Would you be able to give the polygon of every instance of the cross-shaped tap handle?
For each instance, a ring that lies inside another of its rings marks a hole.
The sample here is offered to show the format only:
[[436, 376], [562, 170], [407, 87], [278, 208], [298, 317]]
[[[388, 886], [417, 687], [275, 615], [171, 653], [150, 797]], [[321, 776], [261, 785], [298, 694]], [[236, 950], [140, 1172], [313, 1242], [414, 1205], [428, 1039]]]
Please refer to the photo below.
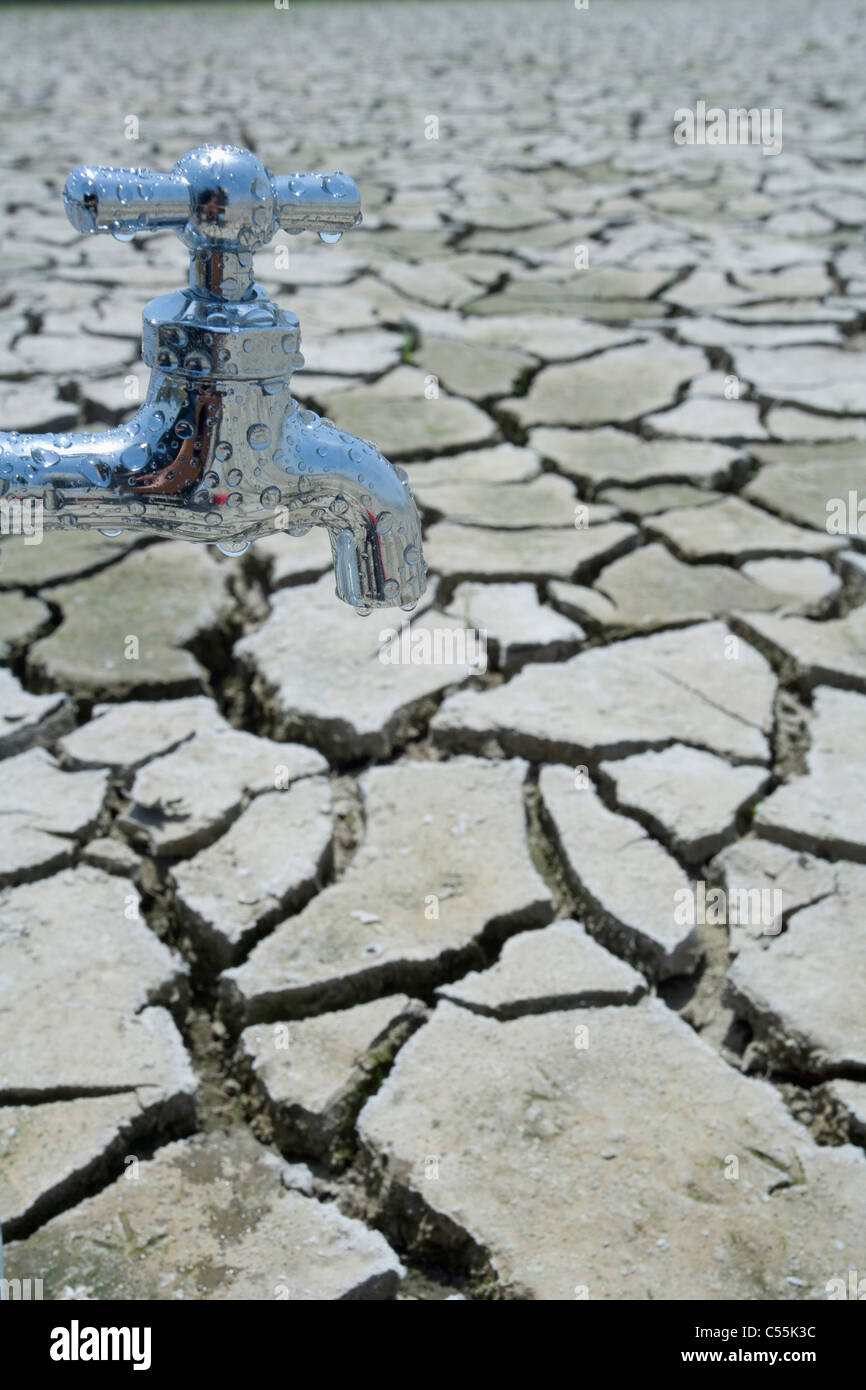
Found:
[[137, 233], [171, 228], [190, 250], [192, 286], [229, 300], [240, 300], [252, 286], [252, 253], [268, 243], [281, 227], [291, 235], [313, 229], [330, 242], [361, 221], [360, 196], [354, 180], [339, 172], [275, 176], [253, 153], [240, 147], [204, 145], [182, 156], [169, 175], [138, 168], [80, 167], [70, 173], [63, 193], [68, 218], [83, 233], [107, 232], [128, 241]]

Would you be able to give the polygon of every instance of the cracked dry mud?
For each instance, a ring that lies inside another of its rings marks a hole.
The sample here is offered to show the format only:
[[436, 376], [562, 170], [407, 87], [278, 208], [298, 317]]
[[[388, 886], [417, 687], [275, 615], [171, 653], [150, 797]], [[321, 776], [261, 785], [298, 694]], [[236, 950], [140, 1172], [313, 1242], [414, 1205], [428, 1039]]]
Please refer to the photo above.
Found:
[[[247, 144], [277, 172], [341, 166], [359, 180], [366, 221], [337, 248], [284, 240], [258, 255], [257, 276], [301, 321], [307, 368], [293, 378], [296, 395], [407, 466], [423, 517], [432, 588], [408, 624], [409, 637], [473, 625], [487, 632], [487, 663], [381, 664], [380, 632], [406, 615], [358, 619], [335, 600], [326, 538], [268, 538], [236, 561], [180, 544], [59, 531], [37, 545], [0, 537], [0, 1204], [8, 1277], [41, 1277], [49, 1299], [824, 1299], [828, 1281], [866, 1264], [866, 519], [829, 531], [826, 504], [866, 492], [866, 179], [860, 106], [862, 7], [840, 3], [829, 26], [806, 0], [693, 8], [668, 0], [574, 8], [546, 1], [498, 8], [484, 3], [221, 8], [205, 26], [187, 6], [160, 11], [163, 62], [141, 40], [142, 10], [4, 13], [0, 29], [21, 70], [0, 156], [6, 229], [0, 264], [0, 429], [99, 429], [127, 418], [144, 377], [137, 340], [144, 301], [185, 282], [187, 255], [174, 237], [82, 241], [66, 223], [58, 191], [70, 166], [87, 162], [164, 168], [203, 139]], [[784, 149], [675, 146], [671, 128], [684, 74], [713, 73], [709, 104], [750, 105], [760, 91], [784, 108]], [[88, 91], [88, 75], [135, 51], [116, 110]], [[701, 886], [727, 897], [726, 915], [677, 916]], [[270, 54], [253, 83], [228, 60], [250, 44]], [[298, 77], [297, 52], [316, 52], [316, 78]], [[126, 140], [118, 110], [138, 113], [139, 140]], [[743, 922], [729, 907], [742, 901], [773, 909]]]

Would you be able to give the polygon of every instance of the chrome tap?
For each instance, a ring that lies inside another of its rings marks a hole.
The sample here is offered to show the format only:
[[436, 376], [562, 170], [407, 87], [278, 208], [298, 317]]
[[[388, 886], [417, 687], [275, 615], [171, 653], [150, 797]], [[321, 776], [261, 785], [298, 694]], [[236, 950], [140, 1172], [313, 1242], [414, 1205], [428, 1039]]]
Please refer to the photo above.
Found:
[[227, 554], [241, 554], [257, 537], [281, 530], [297, 537], [316, 525], [328, 529], [334, 557], [337, 595], [361, 613], [380, 606], [414, 606], [427, 585], [419, 518], [405, 472], [389, 463], [372, 443], [355, 438], [295, 402], [289, 392], [291, 371], [302, 366], [298, 316], [277, 307], [253, 279], [252, 256], [282, 228], [292, 236], [311, 228], [330, 243], [361, 220], [359, 192], [353, 180], [341, 173], [276, 176], [245, 148], [206, 145], [187, 153], [167, 176], [142, 169], [78, 168], [68, 177], [63, 196], [69, 220], [83, 233], [109, 232], [122, 241], [139, 233], [171, 227], [190, 250], [190, 287], [151, 300], [143, 310], [142, 357], [151, 370], [147, 398], [131, 422], [100, 434], [0, 434], [0, 493], [10, 502], [41, 503], [43, 527], [147, 532], [215, 544]]

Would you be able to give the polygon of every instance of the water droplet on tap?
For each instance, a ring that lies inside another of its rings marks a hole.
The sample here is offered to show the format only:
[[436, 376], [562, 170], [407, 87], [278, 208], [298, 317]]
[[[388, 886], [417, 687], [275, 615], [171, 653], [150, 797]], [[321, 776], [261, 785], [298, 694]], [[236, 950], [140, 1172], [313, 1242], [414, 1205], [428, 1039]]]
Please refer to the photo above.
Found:
[[132, 470], [143, 468], [148, 459], [148, 449], [145, 443], [141, 442], [130, 446], [121, 453], [120, 458], [121, 463], [126, 467]]
[[35, 463], [44, 466], [49, 467], [55, 464], [59, 461], [59, 456], [52, 451], [38, 446], [32, 449], [31, 457]]
[[250, 447], [257, 450], [266, 448], [270, 444], [271, 438], [270, 428], [261, 422], [250, 426], [247, 432], [247, 439]]

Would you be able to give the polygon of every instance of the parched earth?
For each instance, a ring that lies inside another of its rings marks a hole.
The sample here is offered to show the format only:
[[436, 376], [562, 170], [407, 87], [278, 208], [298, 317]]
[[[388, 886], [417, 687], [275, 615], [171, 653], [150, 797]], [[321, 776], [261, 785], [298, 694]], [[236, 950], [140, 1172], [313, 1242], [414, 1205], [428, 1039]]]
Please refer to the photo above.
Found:
[[[278, 172], [343, 166], [361, 185], [366, 221], [338, 247], [289, 241], [259, 253], [258, 278], [301, 318], [306, 362], [294, 394], [407, 467], [422, 511], [432, 583], [407, 635], [473, 628], [487, 635], [487, 669], [467, 660], [383, 664], [380, 633], [402, 613], [360, 621], [335, 599], [326, 537], [261, 540], [242, 559], [127, 533], [4, 538], [0, 547], [0, 1200], [8, 1278], [40, 1277], [50, 1299], [819, 1299], [866, 1256], [866, 514], [866, 279], [862, 43], [866, 6], [732, 0], [721, 6], [612, 0], [582, 9], [549, 3], [15, 10], [0, 25], [17, 73], [2, 119], [0, 429], [95, 430], [128, 418], [140, 396], [139, 323], [145, 299], [184, 283], [186, 254], [174, 237], [82, 241], [66, 222], [59, 194], [68, 168], [83, 162], [165, 168], [202, 140], [247, 144]], [[781, 109], [784, 147], [675, 144], [674, 112], [697, 105]]]

